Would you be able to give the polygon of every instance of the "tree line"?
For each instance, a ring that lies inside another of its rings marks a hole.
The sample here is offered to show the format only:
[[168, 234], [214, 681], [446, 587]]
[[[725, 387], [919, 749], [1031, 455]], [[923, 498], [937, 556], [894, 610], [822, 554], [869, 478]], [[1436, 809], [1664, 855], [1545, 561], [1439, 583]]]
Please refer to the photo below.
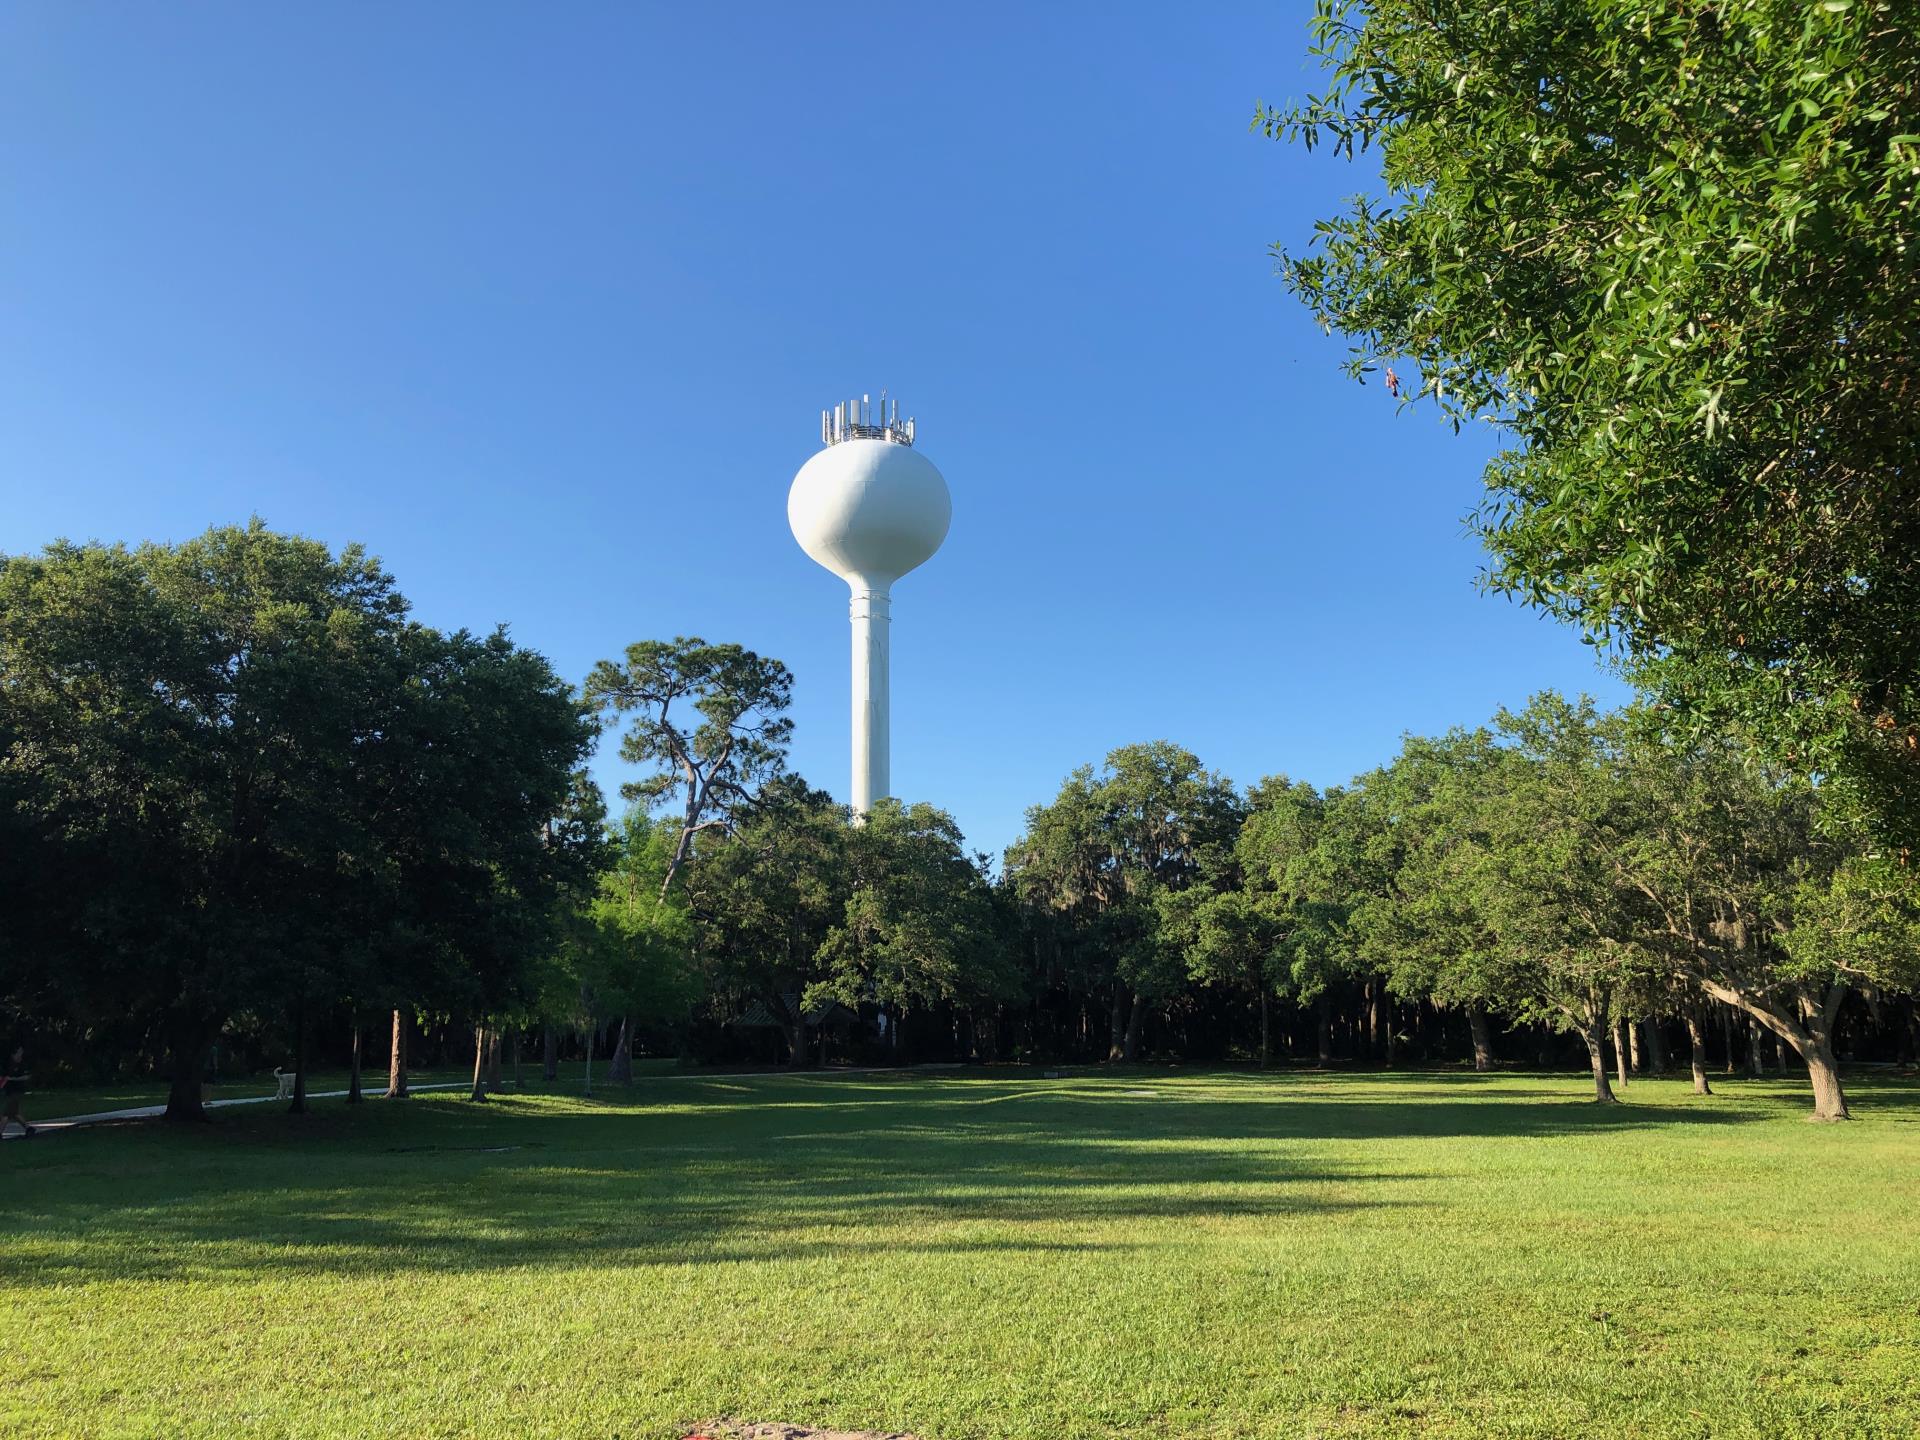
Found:
[[[1682, 724], [1657, 704], [1611, 713], [1549, 693], [1476, 729], [1408, 739], [1390, 764], [1327, 791], [1278, 775], [1242, 790], [1171, 742], [1126, 746], [1068, 776], [1053, 800], [1035, 807], [999, 866], [967, 850], [951, 818], [928, 805], [885, 801], [862, 823], [782, 768], [779, 665], [727, 646], [725, 673], [702, 658], [716, 648], [686, 641], [635, 646], [624, 668], [604, 667], [589, 693], [646, 692], [627, 739], [629, 757], [659, 764], [633, 796], [673, 799], [653, 828], [631, 831], [656, 857], [648, 879], [680, 857], [680, 886], [626, 885], [668, 929], [689, 1007], [666, 1033], [683, 1048], [747, 1012], [778, 1033], [789, 1064], [823, 1059], [834, 1008], [858, 1022], [841, 1046], [870, 1060], [911, 1055], [999, 1060], [1276, 1059], [1281, 1050], [1316, 1062], [1451, 1058], [1455, 1035], [1480, 1070], [1492, 1065], [1497, 1034], [1532, 1063], [1559, 1064], [1561, 1036], [1588, 1061], [1597, 1101], [1610, 1102], [1632, 1068], [1664, 1069], [1668, 1036], [1683, 1037], [1697, 1090], [1707, 1091], [1711, 1040], [1727, 1062], [1804, 1067], [1820, 1119], [1847, 1115], [1837, 1053], [1843, 1020], [1869, 1048], [1912, 1059], [1920, 1031], [1910, 994], [1920, 982], [1920, 890], [1907, 855], [1887, 848], [1816, 781], [1776, 766], [1760, 748]], [[742, 771], [738, 733], [775, 739]], [[703, 717], [691, 731], [674, 726], [675, 701]]]
[[[1759, 748], [1681, 724], [1657, 704], [1611, 714], [1549, 693], [1479, 729], [1409, 739], [1390, 764], [1330, 790], [1274, 775], [1243, 791], [1171, 742], [1126, 746], [1070, 774], [996, 866], [934, 805], [886, 800], [860, 820], [787, 768], [791, 677], [777, 660], [696, 639], [640, 642], [573, 687], [505, 634], [440, 633], [413, 620], [391, 577], [363, 554], [273, 533], [257, 521], [174, 546], [57, 546], [0, 562], [0, 825], [9, 883], [0, 996], [12, 1024], [116, 1072], [149, 1065], [170, 1078], [169, 1115], [194, 1118], [214, 1047], [286, 1044], [303, 1088], [312, 1044], [349, 1058], [357, 1098], [363, 1041], [385, 1030], [389, 1094], [407, 1093], [410, 1034], [468, 1035], [477, 1099], [540, 1030], [549, 1074], [562, 1043], [604, 1047], [607, 1079], [627, 1080], [637, 1046], [690, 1059], [1223, 1059], [1309, 1052], [1314, 1061], [1446, 1057], [1455, 1022], [1479, 1068], [1492, 1064], [1495, 1033], [1554, 1064], [1553, 1034], [1578, 1042], [1605, 1102], [1643, 1039], [1652, 1065], [1684, 1030], [1698, 1089], [1716, 1021], [1730, 1062], [1736, 1017], [1756, 1058], [1762, 1031], [1805, 1065], [1820, 1118], [1846, 1115], [1836, 1044], [1846, 1004], [1909, 1056], [1920, 963], [1920, 901], [1909, 859]], [[600, 732], [619, 726], [621, 755], [639, 769], [616, 819], [582, 767]]]
[[1605, 1050], [1612, 1037], [1620, 1079], [1643, 1032], [1657, 1055], [1666, 1024], [1686, 1028], [1696, 1089], [1707, 1089], [1706, 1041], [1718, 1009], [1785, 1042], [1808, 1071], [1819, 1119], [1847, 1115], [1834, 1044], [1843, 1005], [1856, 994], [1911, 1056], [1911, 991], [1920, 981], [1920, 898], [1909, 864], [1821, 814], [1821, 787], [1770, 768], [1762, 756], [1729, 740], [1675, 732], [1656, 708], [1600, 715], [1590, 703], [1547, 694], [1481, 728], [1408, 739], [1393, 763], [1327, 792], [1278, 776], [1240, 794], [1178, 746], [1128, 747], [1070, 778], [1055, 801], [1030, 812], [1027, 834], [1008, 852], [1007, 883], [1025, 904], [1032, 943], [1066, 985], [1109, 992], [1108, 1054], [1131, 1056], [1145, 1011], [1184, 1003], [1195, 986], [1239, 993], [1260, 1013], [1258, 1055], [1271, 1056], [1271, 1005], [1281, 999], [1315, 1013], [1318, 1058], [1330, 1057], [1333, 1014], [1363, 996], [1366, 1032], [1390, 1046], [1394, 1025], [1374, 1008], [1391, 999], [1464, 1015], [1479, 1068], [1490, 1063], [1489, 1015], [1578, 1037], [1600, 1102], [1614, 1099]]
[[[999, 899], [950, 817], [926, 805], [884, 805], [864, 825], [786, 768], [791, 680], [778, 661], [696, 639], [639, 643], [574, 687], [506, 633], [443, 632], [417, 622], [393, 578], [363, 552], [276, 533], [257, 520], [175, 545], [54, 544], [38, 555], [0, 556], [0, 931], [0, 1018], [54, 1068], [102, 1078], [152, 1072], [167, 1078], [170, 1118], [202, 1118], [204, 1085], [219, 1063], [283, 1062], [297, 1075], [292, 1108], [303, 1110], [314, 1050], [349, 1064], [351, 1098], [361, 1098], [363, 1051], [385, 1049], [388, 1095], [403, 1097], [420, 1059], [449, 1060], [465, 1035], [478, 1100], [539, 1031], [548, 1073], [569, 1042], [590, 1062], [605, 1030], [609, 1079], [626, 1080], [638, 1036], [689, 1057], [755, 1053], [736, 1023], [754, 1018], [797, 1058], [819, 1058], [833, 1028], [808, 1017], [880, 1015], [894, 1055], [907, 1012], [1011, 995]], [[603, 731], [627, 721], [620, 753], [642, 769], [616, 818], [583, 767]]]

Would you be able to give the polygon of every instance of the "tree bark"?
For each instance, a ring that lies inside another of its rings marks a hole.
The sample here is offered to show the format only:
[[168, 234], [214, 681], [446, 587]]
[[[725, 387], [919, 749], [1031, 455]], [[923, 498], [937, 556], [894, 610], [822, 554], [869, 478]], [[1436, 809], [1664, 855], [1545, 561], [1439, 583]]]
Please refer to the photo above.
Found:
[[497, 1026], [488, 1030], [487, 1054], [487, 1083], [489, 1090], [497, 1093], [503, 1089], [502, 1072], [502, 1060], [503, 1038], [502, 1032]]
[[1323, 993], [1315, 1002], [1315, 1024], [1317, 1061], [1319, 1068], [1326, 1068], [1332, 1060], [1332, 1028], [1330, 999]]
[[1475, 1072], [1487, 1072], [1493, 1068], [1493, 1055], [1489, 1025], [1484, 1007], [1478, 1000], [1467, 1004], [1467, 1014], [1471, 1036], [1474, 1059]]
[[[1812, 1120], [1837, 1121], [1850, 1118], [1832, 1045], [1833, 1033], [1850, 986], [1843, 980], [1833, 982], [1820, 1000], [1804, 989], [1798, 991], [1798, 1017], [1770, 998], [1738, 991], [1703, 976], [1699, 981], [1710, 996], [1743, 1009], [1756, 1032], [1763, 1022], [1767, 1030], [1788, 1042], [1807, 1064], [1815, 1102]], [[1754, 1060], [1759, 1058], [1760, 1044], [1756, 1033], [1748, 1050]]]
[[1735, 1075], [1737, 1068], [1737, 1049], [1734, 1037], [1734, 1012], [1731, 1006], [1722, 1004], [1718, 1006], [1721, 1023], [1725, 1061], [1724, 1074]]
[[592, 1070], [593, 1050], [596, 1027], [590, 1017], [585, 1028], [585, 1079], [584, 1092], [587, 1097], [592, 1097]]
[[517, 1025], [508, 1029], [507, 1036], [507, 1047], [511, 1056], [513, 1083], [516, 1093], [522, 1089], [521, 1070], [522, 1054], [522, 1037], [520, 1029]]
[[627, 1086], [632, 1083], [631, 1037], [628, 1017], [622, 1016], [617, 1044], [609, 1063], [608, 1074], [611, 1082]]
[[390, 1046], [389, 1080], [385, 1098], [394, 1099], [405, 1099], [408, 1095], [407, 1042], [407, 1025], [403, 1011], [396, 1008], [392, 1013], [392, 1036]]
[[1110, 1063], [1125, 1059], [1125, 1047], [1127, 992], [1122, 982], [1116, 977], [1114, 983], [1110, 1020], [1110, 1039], [1108, 1059]]
[[1269, 1068], [1271, 1057], [1271, 998], [1269, 990], [1263, 982], [1260, 988], [1260, 1022], [1259, 1063], [1261, 1069]]
[[485, 1066], [487, 1031], [485, 1025], [476, 1025], [473, 1074], [470, 1099], [477, 1102], [484, 1102], [486, 1098]]
[[1590, 1012], [1580, 1032], [1589, 1053], [1595, 1089], [1594, 1102], [1602, 1104], [1616, 1103], [1616, 1097], [1609, 1083], [1605, 1054], [1606, 1030], [1604, 1018], [1597, 1008]]
[[350, 1074], [347, 1104], [362, 1104], [362, 1036], [363, 1028], [358, 1021], [357, 1008], [352, 1011], [351, 1020]]
[[1635, 1076], [1643, 1073], [1642, 1053], [1640, 1039], [1640, 1027], [1635, 1021], [1629, 1020], [1624, 1022], [1627, 1034], [1630, 1070]]
[[1747, 1018], [1748, 1034], [1748, 1072], [1751, 1078], [1764, 1078], [1764, 1069], [1762, 1050], [1762, 1031], [1758, 1020], [1749, 1014]]
[[1817, 1121], [1843, 1121], [1851, 1118], [1842, 1087], [1837, 1064], [1828, 1039], [1821, 1038], [1814, 1041], [1805, 1055], [1815, 1100], [1813, 1119]]
[[1817, 1008], [1809, 1001], [1804, 1003], [1804, 1025], [1807, 1041], [1803, 1044], [1790, 1034], [1784, 1038], [1794, 1041], [1807, 1065], [1815, 1099], [1814, 1121], [1843, 1121], [1851, 1118], [1842, 1087], [1832, 1039], [1848, 989], [1844, 982], [1829, 986], [1824, 1003]]
[[1133, 998], [1123, 1041], [1123, 1058], [1130, 1063], [1135, 1059], [1138, 1052], [1138, 1043], [1146, 1009], [1146, 998], [1136, 991]]
[[1618, 1088], [1625, 1089], [1628, 1085], [1628, 1058], [1625, 1032], [1627, 1027], [1624, 1020], [1615, 1020], [1613, 1027], [1613, 1039]]
[[206, 1110], [203, 1078], [212, 1032], [200, 1025], [182, 1023], [170, 1029], [169, 1049], [172, 1059], [172, 1070], [164, 1119], [181, 1122], [207, 1121], [209, 1117]]
[[558, 1080], [558, 1049], [556, 1032], [550, 1020], [543, 1025], [543, 1079], [549, 1083]]
[[1690, 1061], [1694, 1093], [1704, 1095], [1712, 1094], [1708, 1080], [1705, 1035], [1697, 1007], [1689, 1006], [1684, 1014], [1690, 1043]]
[[804, 1014], [799, 1014], [787, 1023], [785, 1032], [789, 1049], [788, 1066], [796, 1070], [806, 1068], [808, 1060], [808, 1046]]

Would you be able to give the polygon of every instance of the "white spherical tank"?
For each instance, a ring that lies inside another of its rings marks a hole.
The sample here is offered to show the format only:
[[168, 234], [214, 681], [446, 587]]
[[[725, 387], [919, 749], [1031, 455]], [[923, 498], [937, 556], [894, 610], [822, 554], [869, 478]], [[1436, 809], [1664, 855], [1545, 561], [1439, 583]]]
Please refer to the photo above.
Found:
[[897, 404], [890, 409], [883, 391], [877, 410], [867, 395], [840, 405], [821, 415], [823, 449], [807, 460], [794, 479], [788, 497], [789, 526], [803, 549], [817, 563], [844, 579], [850, 588], [851, 652], [851, 808], [859, 816], [890, 792], [890, 632], [892, 583], [930, 558], [945, 540], [951, 520], [951, 498], [937, 466], [913, 448], [915, 422], [900, 423]]
[[814, 561], [846, 580], [884, 588], [934, 555], [947, 535], [951, 520], [951, 495], [937, 467], [919, 451], [888, 439], [856, 438], [833, 444], [813, 455], [795, 476], [788, 498], [789, 525], [801, 546]]

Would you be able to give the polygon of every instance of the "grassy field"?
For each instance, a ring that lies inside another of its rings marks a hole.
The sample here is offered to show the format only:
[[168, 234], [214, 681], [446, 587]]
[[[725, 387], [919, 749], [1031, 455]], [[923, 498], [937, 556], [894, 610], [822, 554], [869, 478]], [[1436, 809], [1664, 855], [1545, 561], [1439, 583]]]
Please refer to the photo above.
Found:
[[12, 1341], [0, 1394], [0, 1432], [10, 1436], [669, 1436], [706, 1414], [915, 1430], [930, 1440], [1105, 1436], [1913, 1437], [1920, 1427], [1920, 1086], [1893, 1080], [1856, 1082], [1857, 1124], [1808, 1126], [1803, 1085], [1742, 1081], [1699, 1101], [1679, 1082], [1635, 1082], [1626, 1106], [1594, 1109], [1576, 1078], [1136, 1073], [1045, 1079], [990, 1074], [646, 1080], [616, 1097], [514, 1096], [480, 1107], [450, 1095], [359, 1108], [324, 1101], [303, 1120], [248, 1106], [184, 1133], [155, 1125], [106, 1128], [0, 1147], [7, 1225], [0, 1317]]

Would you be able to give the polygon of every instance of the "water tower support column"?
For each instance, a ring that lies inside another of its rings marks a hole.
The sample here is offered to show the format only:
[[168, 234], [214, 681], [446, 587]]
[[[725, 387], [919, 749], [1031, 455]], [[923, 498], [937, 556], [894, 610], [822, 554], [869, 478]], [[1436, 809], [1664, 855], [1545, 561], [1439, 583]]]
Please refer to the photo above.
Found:
[[868, 813], [874, 802], [890, 793], [890, 593], [854, 582], [850, 601], [852, 679], [851, 710], [852, 809], [856, 817]]

